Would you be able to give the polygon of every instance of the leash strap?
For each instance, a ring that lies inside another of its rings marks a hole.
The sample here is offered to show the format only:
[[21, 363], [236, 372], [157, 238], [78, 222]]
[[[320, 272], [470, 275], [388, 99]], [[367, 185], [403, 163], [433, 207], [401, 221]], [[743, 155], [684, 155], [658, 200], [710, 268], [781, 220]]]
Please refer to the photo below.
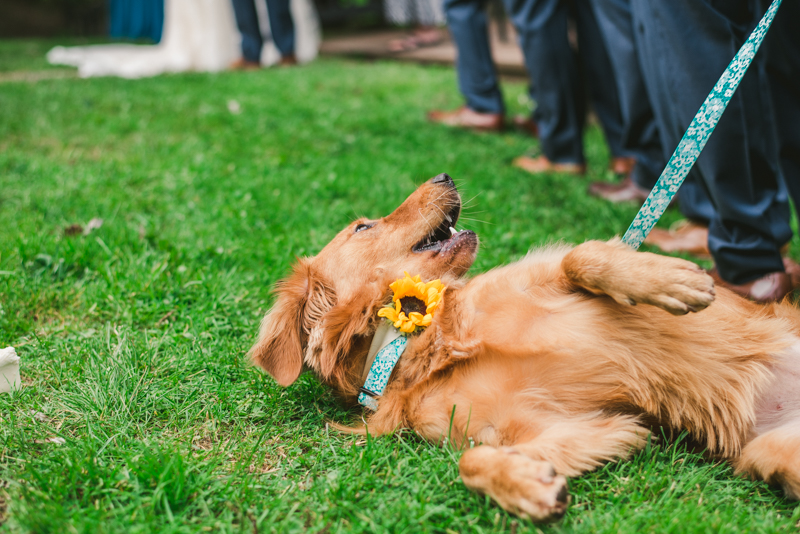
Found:
[[623, 237], [622, 241], [634, 249], [638, 249], [664, 212], [699, 156], [745, 74], [769, 29], [782, 0], [773, 0], [767, 12], [724, 72], [692, 121], [661, 175]]
[[389, 380], [391, 374], [396, 364], [405, 350], [408, 341], [407, 337], [401, 335], [390, 342], [379, 350], [372, 363], [363, 387], [359, 388], [360, 392], [358, 398], [358, 402], [364, 406], [374, 411], [378, 411], [378, 402], [377, 397], [381, 396]]

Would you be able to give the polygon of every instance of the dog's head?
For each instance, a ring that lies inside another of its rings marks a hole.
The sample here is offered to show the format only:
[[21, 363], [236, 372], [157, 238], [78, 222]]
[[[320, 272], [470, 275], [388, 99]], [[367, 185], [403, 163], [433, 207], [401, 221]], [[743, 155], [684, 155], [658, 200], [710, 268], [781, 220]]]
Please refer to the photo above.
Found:
[[262, 367], [281, 385], [289, 385], [295, 381], [305, 366], [311, 368], [325, 381], [343, 391], [362, 370], [353, 366], [364, 364], [345, 357], [352, 352], [366, 353], [374, 327], [377, 310], [390, 299], [389, 284], [407, 272], [420, 275], [425, 280], [458, 278], [468, 270], [476, 256], [479, 241], [473, 231], [453, 231], [461, 210], [461, 199], [451, 178], [441, 173], [422, 185], [391, 214], [378, 220], [358, 219], [347, 226], [316, 257], [299, 259], [290, 277], [277, 284], [277, 302], [261, 322], [259, 339], [250, 352], [252, 360]]

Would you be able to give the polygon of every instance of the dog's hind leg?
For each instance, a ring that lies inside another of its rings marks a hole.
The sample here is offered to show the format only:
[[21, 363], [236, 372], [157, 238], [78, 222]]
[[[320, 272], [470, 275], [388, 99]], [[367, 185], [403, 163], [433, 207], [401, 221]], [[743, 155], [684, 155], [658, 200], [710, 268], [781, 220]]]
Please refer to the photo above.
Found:
[[[649, 431], [638, 425], [634, 418], [625, 416], [600, 417], [563, 420], [548, 426], [532, 439], [499, 447], [481, 445], [466, 451], [459, 464], [461, 477], [466, 486], [480, 493], [488, 495], [502, 507], [512, 513], [538, 521], [546, 521], [560, 518], [566, 510], [569, 500], [565, 476], [574, 476], [592, 470], [604, 462], [627, 457], [631, 451], [645, 446]], [[501, 435], [504, 429], [498, 429]]]
[[577, 246], [562, 258], [561, 266], [565, 276], [570, 283], [596, 294], [605, 294], [613, 298], [617, 303], [628, 306], [642, 303], [657, 306], [675, 315], [681, 315], [702, 310], [713, 302], [715, 294], [713, 280], [694, 263], [678, 258], [634, 251], [620, 241], [614, 240], [610, 242], [589, 241]]
[[[800, 340], [796, 340], [792, 346], [774, 358], [772, 364], [773, 376], [768, 386], [760, 395], [756, 409], [756, 424], [753, 430], [754, 438], [743, 448], [740, 456], [733, 461], [737, 471], [782, 487], [788, 497], [800, 500]], [[776, 305], [774, 310], [785, 315], [796, 314], [796, 310], [786, 305]]]
[[772, 485], [780, 485], [788, 497], [795, 500], [800, 500], [800, 419], [760, 435], [745, 446], [740, 457], [734, 461], [737, 473], [746, 474], [753, 478], [763, 480]]

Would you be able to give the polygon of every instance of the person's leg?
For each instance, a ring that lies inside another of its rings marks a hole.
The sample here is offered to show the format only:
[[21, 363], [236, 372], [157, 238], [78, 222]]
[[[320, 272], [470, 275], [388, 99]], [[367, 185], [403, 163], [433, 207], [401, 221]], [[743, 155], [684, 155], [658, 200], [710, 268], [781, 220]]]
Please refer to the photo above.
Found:
[[485, 0], [444, 0], [444, 9], [449, 29], [457, 50], [457, 60], [456, 64], [460, 91], [465, 96], [467, 108], [480, 113], [504, 114], [503, 98], [499, 87], [488, 38], [488, 20]]
[[278, 50], [284, 58], [295, 55], [295, 30], [290, 8], [290, 0], [266, 0], [269, 22], [273, 40]]
[[384, 17], [389, 24], [397, 26], [405, 26], [412, 22], [411, 15], [411, 0], [387, 0], [383, 1]]
[[794, 1], [782, 3], [763, 45], [767, 54], [767, 74], [770, 87], [778, 138], [779, 151], [778, 155], [783, 177], [796, 208], [800, 209], [800, 34], [797, 30], [797, 23], [800, 19], [800, 2]]
[[[634, 47], [647, 96], [652, 108], [661, 143], [662, 153], [662, 161], [666, 164], [683, 135], [688, 124], [682, 125], [674, 112], [677, 105], [674, 92], [669, 91], [671, 71], [664, 67], [665, 60], [662, 56], [662, 50], [671, 46], [671, 39], [658, 22], [657, 7], [651, 2], [639, 0], [631, 0], [631, 13], [634, 30]], [[698, 169], [694, 167], [689, 173], [680, 190], [679, 197], [679, 207], [684, 216], [704, 226], [708, 226], [710, 220], [716, 216], [716, 211], [709, 197], [703, 188]]]
[[256, 9], [254, 4], [254, 0], [232, 0], [237, 26], [242, 37], [241, 47], [243, 56], [245, 60], [256, 63], [260, 62], [260, 58], [262, 45], [262, 39]]
[[[764, 85], [758, 66], [754, 65], [746, 75], [695, 166], [695, 181], [688, 181], [680, 191], [682, 212], [690, 216], [709, 217], [709, 246], [722, 280], [732, 284], [744, 284], [776, 272], [784, 272], [779, 248], [791, 238], [785, 189], [777, 178], [777, 170], [770, 156], [774, 147], [769, 124], [769, 104], [763, 91]], [[747, 0], [739, 0], [715, 7], [704, 1], [690, 0], [672, 0], [667, 3], [633, 0], [634, 23], [644, 52], [641, 63], [649, 91], [658, 95], [654, 100], [657, 117], [660, 113], [667, 155], [672, 151], [704, 100], [754, 24]]]
[[567, 34], [568, 16], [568, 6], [561, 0], [505, 0], [506, 9], [517, 31], [525, 62], [531, 81], [531, 98], [536, 104], [533, 118], [537, 125], [543, 153], [550, 162], [561, 164], [584, 164], [582, 137], [585, 114], [584, 94], [576, 56], [569, 43]]
[[664, 167], [665, 161], [658, 127], [637, 56], [630, 0], [590, 0], [608, 53], [618, 94], [623, 125], [622, 140], [623, 149], [632, 152], [637, 162], [631, 177], [635, 184], [647, 190], [651, 189]]
[[576, 0], [575, 13], [580, 64], [587, 83], [591, 105], [602, 126], [609, 149], [613, 158], [635, 156], [632, 152], [624, 147], [624, 126], [619, 93], [615, 77], [615, 71], [611, 61], [608, 48], [594, 11], [591, 0]]

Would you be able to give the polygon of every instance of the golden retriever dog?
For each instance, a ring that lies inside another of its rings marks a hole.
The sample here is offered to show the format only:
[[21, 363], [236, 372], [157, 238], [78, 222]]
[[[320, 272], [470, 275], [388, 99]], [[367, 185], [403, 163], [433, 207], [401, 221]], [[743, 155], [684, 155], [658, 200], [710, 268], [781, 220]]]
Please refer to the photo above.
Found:
[[645, 446], [652, 424], [687, 431], [712, 454], [730, 460], [738, 472], [782, 486], [789, 498], [800, 498], [800, 312], [789, 304], [757, 305], [715, 285], [697, 265], [681, 259], [634, 251], [619, 241], [590, 241], [574, 247], [556, 246], [534, 251], [520, 261], [468, 279], [464, 275], [476, 257], [479, 239], [472, 231], [454, 231], [462, 203], [452, 179], [443, 173], [422, 185], [390, 215], [376, 220], [358, 219], [345, 228], [316, 257], [299, 259], [291, 275], [277, 286], [277, 301], [264, 318], [250, 357], [284, 387], [294, 382], [305, 368], [310, 370], [348, 402], [354, 402], [367, 373], [367, 354], [380, 320], [376, 311], [393, 300], [389, 285], [406, 271], [427, 281], [439, 278], [447, 287], [431, 325], [410, 339], [374, 412], [366, 418], [368, 432], [379, 435], [406, 426], [432, 442], [450, 441], [465, 450], [458, 466], [466, 486], [487, 495], [507, 511], [542, 522], [562, 516], [569, 502], [566, 477], [581, 475], [604, 462], [620, 459]]

